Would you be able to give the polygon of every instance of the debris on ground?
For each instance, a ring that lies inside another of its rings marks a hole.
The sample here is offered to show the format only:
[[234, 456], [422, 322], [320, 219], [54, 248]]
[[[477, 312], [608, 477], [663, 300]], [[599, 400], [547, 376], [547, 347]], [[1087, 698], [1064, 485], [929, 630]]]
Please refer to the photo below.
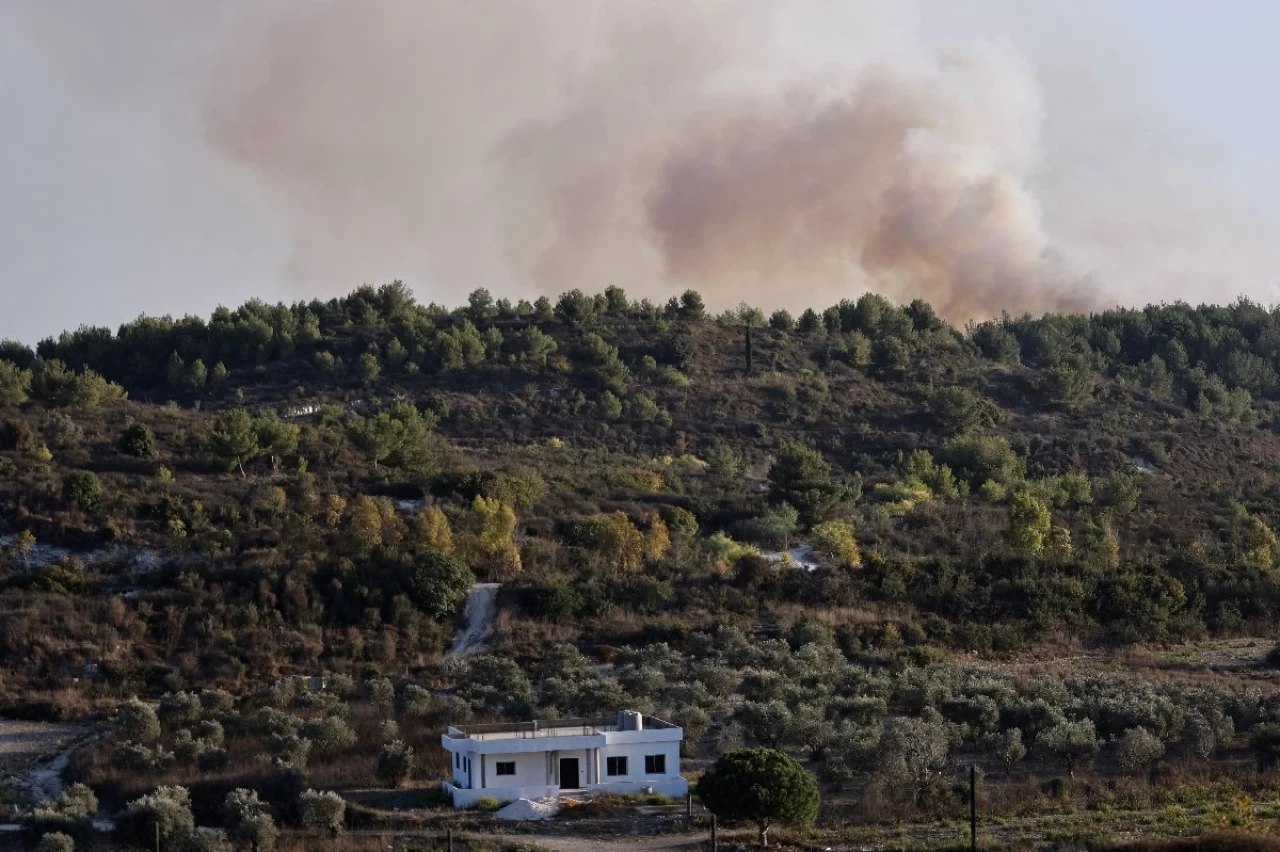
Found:
[[561, 805], [558, 799], [552, 798], [544, 799], [519, 799], [514, 801], [497, 811], [494, 815], [499, 819], [515, 821], [535, 821], [548, 819], [555, 816], [559, 812]]

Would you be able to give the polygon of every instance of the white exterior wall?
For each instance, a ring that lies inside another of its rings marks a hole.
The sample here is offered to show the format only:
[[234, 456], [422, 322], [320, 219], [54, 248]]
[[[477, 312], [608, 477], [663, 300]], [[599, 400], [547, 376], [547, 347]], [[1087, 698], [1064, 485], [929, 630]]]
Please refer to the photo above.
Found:
[[[484, 788], [548, 786], [550, 782], [547, 776], [546, 754], [537, 752], [516, 754], [490, 754], [479, 756], [484, 760], [485, 770], [483, 777], [477, 774], [475, 787], [480, 787], [480, 778], [484, 777]], [[516, 774], [512, 776], [498, 776], [496, 770], [497, 762], [515, 762]]]
[[[652, 787], [657, 792], [670, 796], [683, 796], [687, 790], [687, 782], [680, 775], [680, 741], [651, 742], [611, 743], [599, 751], [600, 774], [598, 787], [606, 791], [626, 794], [642, 792], [645, 787]], [[607, 771], [607, 757], [627, 757], [627, 776], [608, 776]], [[645, 772], [645, 757], [660, 754], [665, 756], [665, 774], [649, 774]]]
[[[553, 797], [565, 788], [624, 794], [639, 794], [650, 788], [657, 793], [677, 798], [686, 795], [689, 786], [680, 773], [680, 745], [683, 733], [679, 728], [651, 728], [646, 730], [607, 731], [588, 734], [544, 737], [479, 739], [445, 735], [441, 742], [448, 751], [462, 755], [463, 765], [452, 769], [452, 781], [443, 783], [445, 790], [452, 796], [455, 807], [466, 807], [480, 797], [490, 797], [500, 800]], [[607, 757], [626, 756], [628, 764], [626, 776], [607, 776]], [[559, 778], [561, 758], [577, 758], [580, 774], [576, 780]], [[665, 772], [649, 774], [645, 770], [645, 757], [660, 754], [665, 757]], [[496, 776], [496, 762], [516, 762], [516, 775]], [[471, 759], [471, 772], [467, 774], [465, 761]]]
[[[564, 750], [551, 753], [550, 758], [550, 770], [552, 774], [552, 782], [562, 789], [583, 789], [587, 787], [592, 776], [591, 762], [591, 750], [585, 749], [578, 749], [574, 750]], [[560, 761], [563, 758], [577, 759], [579, 770], [578, 777], [574, 779], [560, 777]]]
[[455, 787], [467, 788], [469, 785], [466, 760], [469, 756], [466, 752], [455, 752], [450, 754], [451, 764], [451, 779]]
[[481, 798], [492, 798], [501, 802], [514, 801], [520, 799], [542, 799], [556, 797], [560, 791], [557, 786], [539, 786], [481, 789], [458, 789], [447, 781], [442, 784], [445, 793], [450, 795], [455, 808], [466, 808]]

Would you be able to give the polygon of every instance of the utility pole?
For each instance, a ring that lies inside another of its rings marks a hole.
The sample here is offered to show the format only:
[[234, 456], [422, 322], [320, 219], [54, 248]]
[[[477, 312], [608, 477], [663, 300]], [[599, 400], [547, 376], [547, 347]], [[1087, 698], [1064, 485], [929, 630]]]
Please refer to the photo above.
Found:
[[712, 852], [718, 852], [718, 828], [716, 815], [712, 812], [711, 817], [711, 846]]
[[454, 847], [453, 830], [451, 826], [446, 829], [447, 852], [454, 852]]
[[160, 852], [160, 826], [158, 820], [153, 824], [154, 834], [154, 838], [155, 852]]
[[971, 848], [972, 852], [976, 852], [978, 847], [977, 832], [976, 777], [976, 766], [971, 764], [969, 773], [970, 787], [970, 818]]

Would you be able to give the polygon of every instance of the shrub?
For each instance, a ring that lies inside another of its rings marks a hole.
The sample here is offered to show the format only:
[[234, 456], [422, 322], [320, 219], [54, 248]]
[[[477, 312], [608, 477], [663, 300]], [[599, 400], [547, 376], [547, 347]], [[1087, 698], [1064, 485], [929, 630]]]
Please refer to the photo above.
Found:
[[75, 841], [68, 835], [58, 832], [45, 834], [40, 840], [36, 847], [36, 852], [74, 852], [75, 846]]
[[232, 852], [232, 847], [222, 832], [208, 828], [197, 828], [195, 832], [187, 842], [183, 852]]
[[799, 511], [802, 520], [807, 524], [820, 523], [844, 502], [856, 496], [850, 488], [834, 479], [830, 465], [817, 451], [797, 443], [786, 443], [778, 452], [768, 472], [771, 502], [787, 503]]
[[302, 825], [309, 830], [336, 838], [343, 831], [346, 806], [345, 800], [333, 791], [318, 791], [309, 789], [299, 796], [298, 809]]
[[223, 804], [224, 822], [229, 839], [238, 847], [258, 852], [272, 852], [275, 847], [278, 831], [265, 803], [260, 800], [256, 791], [241, 788], [228, 793]]
[[84, 511], [93, 511], [99, 507], [103, 493], [103, 487], [98, 477], [90, 471], [73, 471], [65, 476], [63, 480], [63, 498], [69, 506]]
[[162, 849], [180, 849], [193, 835], [195, 827], [188, 790], [178, 786], [164, 786], [131, 802], [118, 818], [115, 826], [117, 839], [132, 846], [143, 848], [154, 848], [157, 833]]
[[395, 688], [391, 681], [385, 677], [366, 680], [365, 690], [370, 702], [379, 707], [389, 709], [395, 702]]
[[77, 783], [69, 786], [54, 803], [33, 809], [26, 822], [27, 829], [31, 834], [49, 836], [61, 836], [70, 839], [88, 839], [93, 833], [92, 820], [97, 811], [98, 801], [92, 790], [84, 784]]
[[403, 741], [397, 739], [383, 746], [378, 756], [376, 770], [378, 777], [389, 786], [397, 787], [410, 777], [413, 770], [415, 757], [414, 750]]
[[947, 760], [950, 745], [944, 723], [909, 717], [895, 717], [886, 721], [878, 752], [880, 757], [880, 772], [892, 785], [911, 791], [920, 803], [930, 781]]
[[505, 805], [494, 797], [484, 796], [476, 799], [466, 809], [470, 811], [490, 813], [501, 809]]
[[851, 525], [843, 521], [828, 521], [816, 525], [811, 532], [813, 545], [817, 551], [836, 561], [841, 567], [850, 568], [860, 567], [862, 563], [860, 552]]
[[1074, 778], [1074, 773], [1078, 763], [1091, 757], [1098, 751], [1099, 745], [1093, 721], [1088, 719], [1076, 722], [1062, 722], [1044, 732], [1038, 740], [1037, 745], [1063, 762], [1070, 778]]
[[153, 459], [157, 457], [158, 451], [154, 435], [150, 427], [144, 424], [135, 424], [127, 428], [121, 437], [118, 445], [121, 452], [136, 458]]
[[152, 742], [160, 738], [161, 726], [156, 710], [151, 705], [134, 697], [118, 707], [114, 716], [115, 727], [126, 737], [143, 742]]
[[350, 725], [342, 718], [331, 715], [320, 719], [307, 721], [302, 727], [302, 735], [313, 742], [322, 751], [330, 751], [354, 745], [356, 741], [356, 734]]
[[442, 619], [451, 617], [464, 602], [476, 578], [470, 568], [459, 558], [451, 554], [430, 550], [415, 555], [408, 587], [410, 598], [417, 607], [433, 617]]
[[1149, 770], [1164, 753], [1165, 747], [1159, 738], [1143, 727], [1128, 729], [1119, 740], [1117, 748], [1117, 758], [1122, 768], [1127, 772], [1137, 773]]
[[144, 744], [133, 741], [126, 741], [117, 745], [112, 754], [112, 761], [115, 766], [139, 772], [154, 772], [166, 769], [173, 764], [175, 754], [160, 747], [153, 748]]
[[186, 692], [167, 693], [161, 697], [156, 707], [156, 713], [163, 725], [171, 729], [195, 724], [201, 717], [203, 709], [199, 696], [194, 693]]
[[17, 405], [27, 401], [32, 385], [32, 375], [30, 371], [19, 367], [8, 360], [0, 360], [0, 405]]

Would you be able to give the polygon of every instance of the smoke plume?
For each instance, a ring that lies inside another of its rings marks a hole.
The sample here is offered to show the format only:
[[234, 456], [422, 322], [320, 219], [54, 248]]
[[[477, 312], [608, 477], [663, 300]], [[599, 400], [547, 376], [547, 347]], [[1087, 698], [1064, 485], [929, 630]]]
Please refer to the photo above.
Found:
[[922, 36], [914, 8], [899, 0], [260, 0], [222, 0], [214, 15], [200, 4], [126, 0], [159, 30], [186, 32], [200, 71], [183, 77], [208, 146], [252, 175], [285, 225], [291, 247], [285, 275], [299, 293], [340, 292], [356, 283], [406, 277], [427, 296], [454, 303], [476, 286], [515, 296], [622, 285], [633, 295], [663, 299], [687, 286], [699, 288], [714, 307], [746, 302], [795, 310], [875, 290], [898, 300], [924, 297], [955, 322], [1010, 312], [1092, 308], [1140, 298], [1148, 283], [1166, 298], [1176, 271], [1160, 261], [1166, 248], [1189, 246], [1185, 204], [1144, 208], [1133, 199], [1155, 199], [1138, 163], [1127, 163], [1108, 181], [1099, 169], [1068, 176], [1046, 156], [1044, 97], [1032, 70], [1006, 42], [984, 41], [937, 47]]

